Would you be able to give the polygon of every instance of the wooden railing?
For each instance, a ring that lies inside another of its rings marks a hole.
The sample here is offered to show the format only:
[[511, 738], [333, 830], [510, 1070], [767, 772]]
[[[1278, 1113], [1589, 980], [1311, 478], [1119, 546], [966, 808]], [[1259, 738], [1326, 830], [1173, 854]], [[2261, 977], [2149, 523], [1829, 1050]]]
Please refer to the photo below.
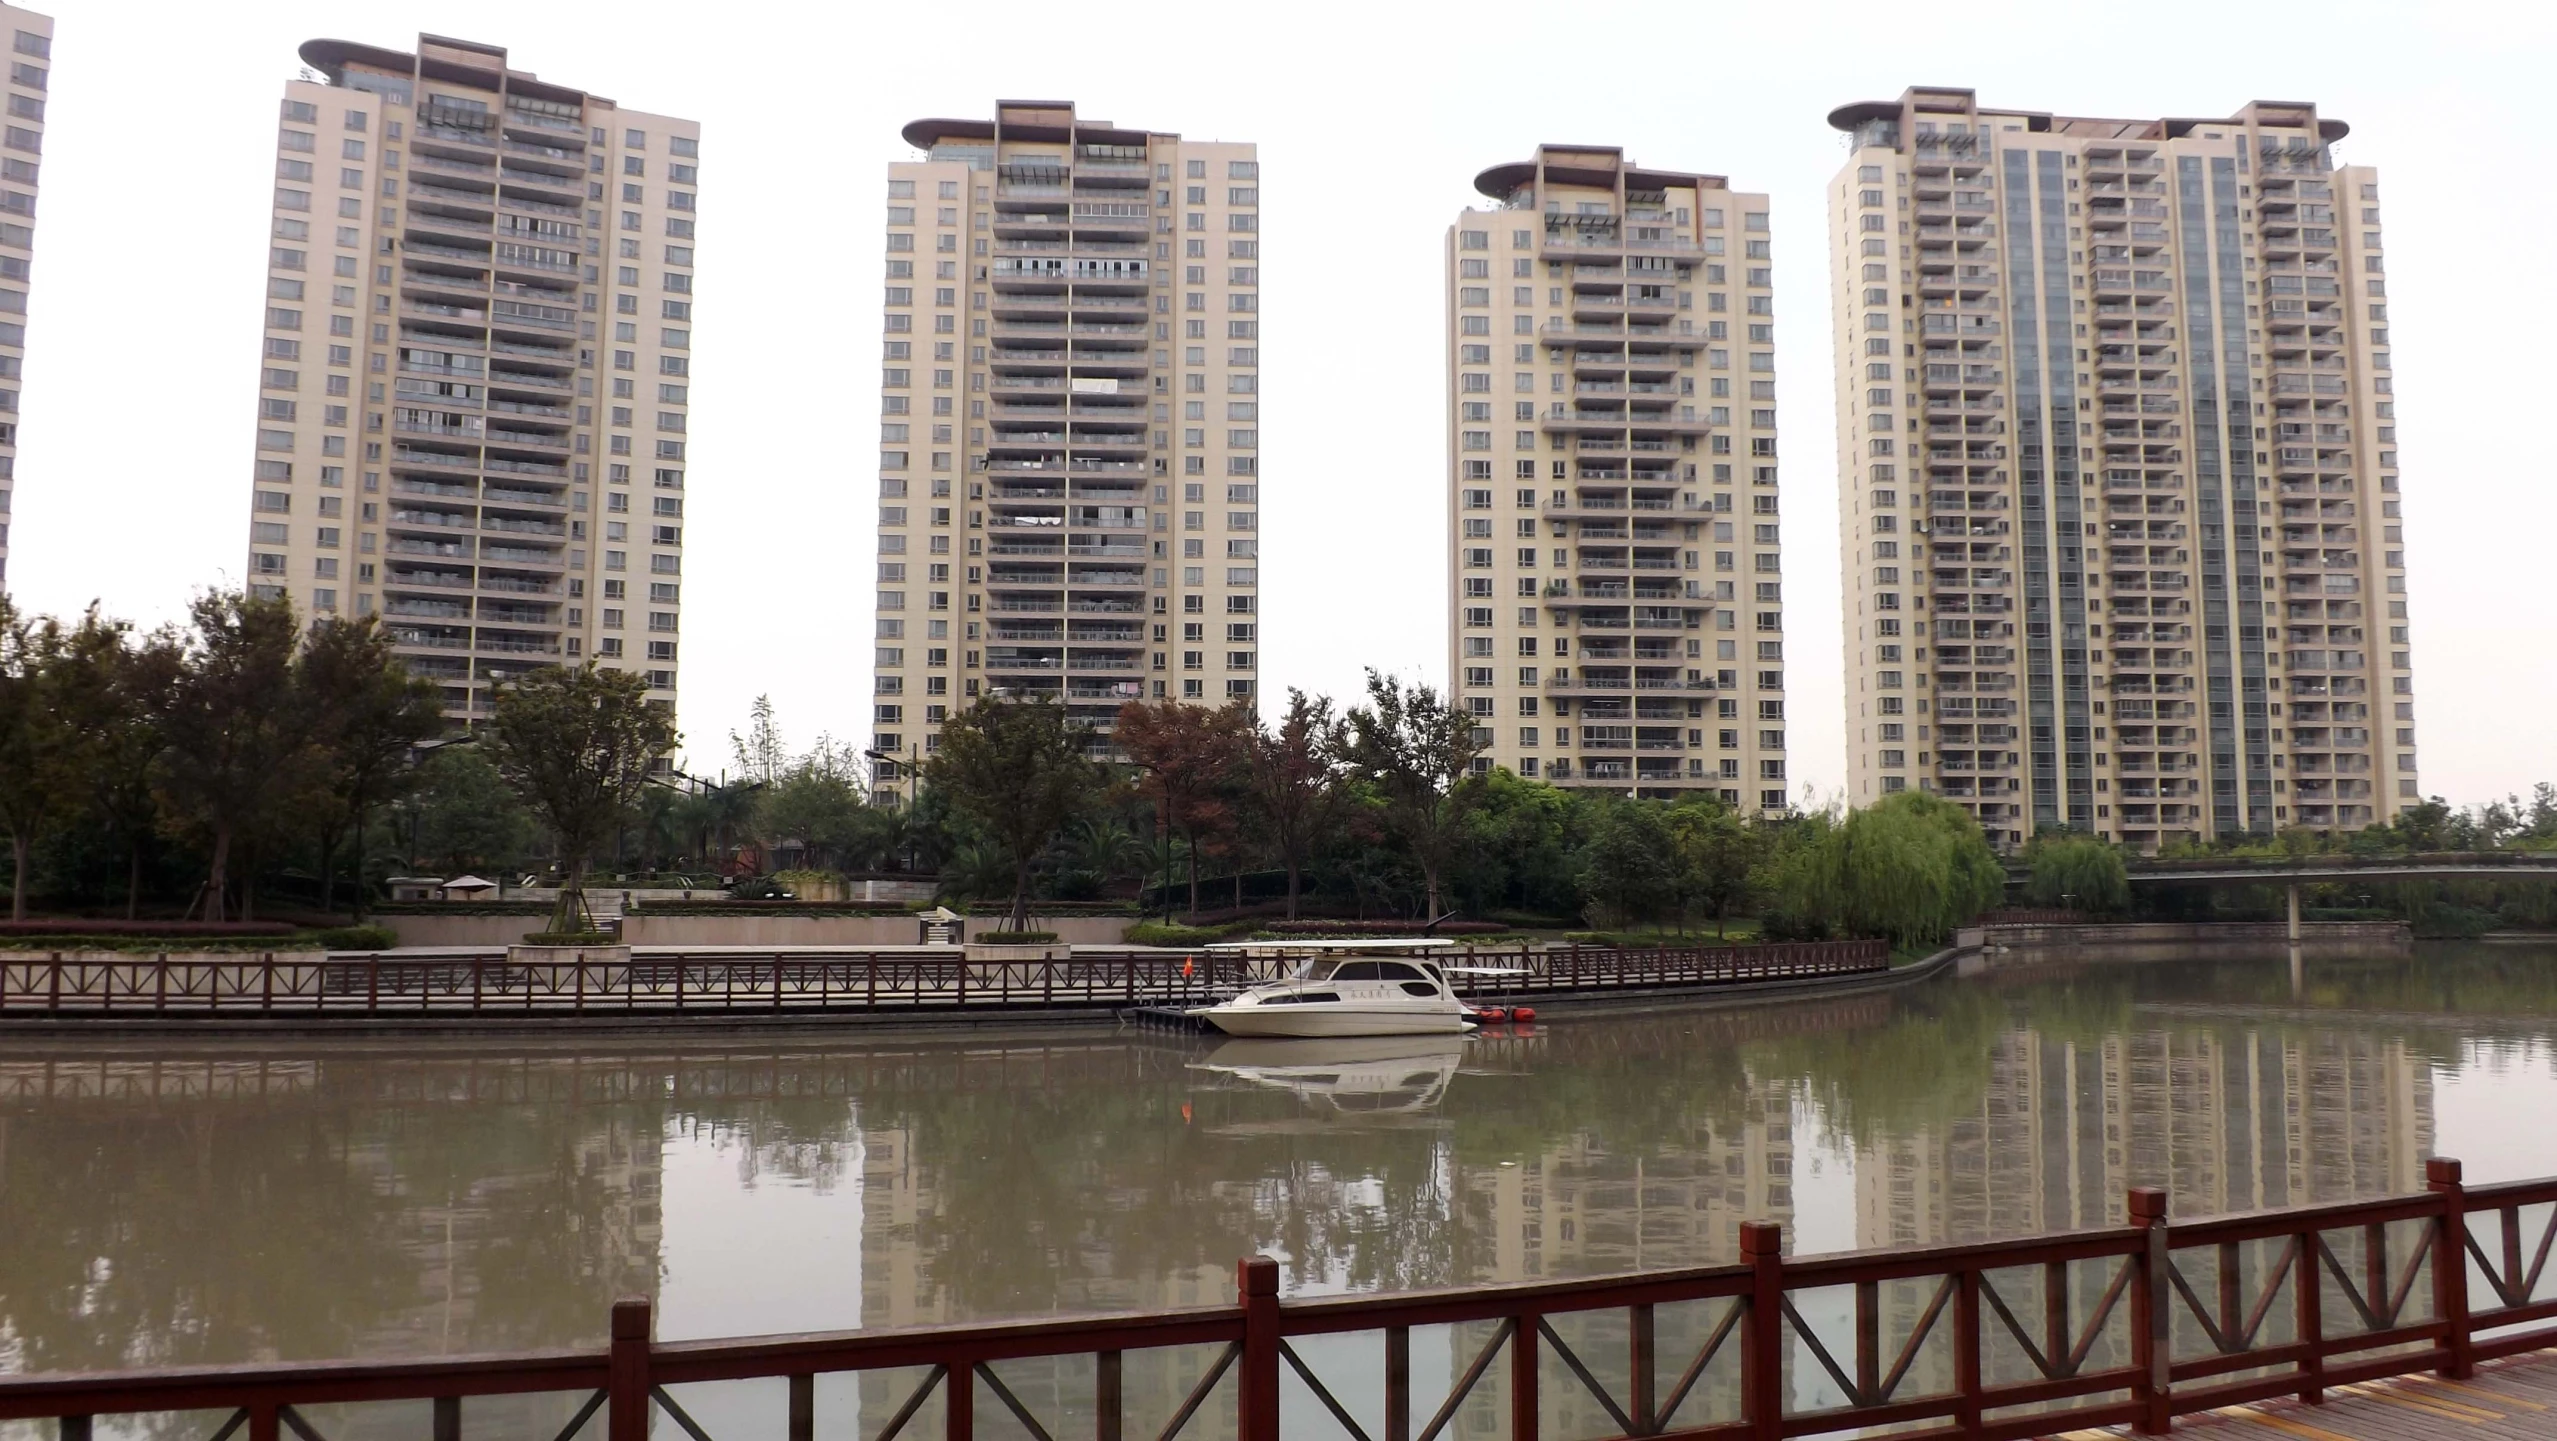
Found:
[[[289, 1015], [874, 1011], [1200, 1004], [1283, 974], [1295, 961], [1211, 952], [1060, 949], [1018, 959], [966, 958], [956, 951], [662, 950], [580, 952], [562, 960], [516, 961], [503, 952], [286, 954], [242, 953], [237, 960], [172, 959], [162, 954], [0, 953], [0, 1016]], [[1888, 947], [1877, 940], [1696, 949], [1516, 949], [1445, 954], [1449, 960], [1502, 973], [1453, 976], [1459, 994], [1481, 997], [1606, 992], [1849, 976], [1888, 970]]]
[[[935, 1404], [945, 1441], [970, 1441], [980, 1406], [998, 1407], [1032, 1437], [1226, 1434], [1250, 1441], [1339, 1432], [1358, 1441], [1440, 1441], [1452, 1426], [1534, 1441], [1546, 1426], [1580, 1435], [1781, 1438], [1919, 1426], [1928, 1437], [2019, 1438], [2108, 1423], [2161, 1435], [2179, 1415], [2279, 1395], [2318, 1403], [2328, 1389], [2397, 1373], [2470, 1374], [2477, 1361], [2557, 1345], [2557, 1280], [2548, 1270], [2557, 1228], [2557, 1178], [2465, 1189], [2456, 1160], [2432, 1160], [2422, 1195], [2169, 1224], [2161, 1191], [2130, 1191], [2126, 1227], [2009, 1242], [1785, 1258], [1777, 1225], [1745, 1224], [1740, 1265], [1567, 1281], [1282, 1302], [1276, 1261], [1241, 1261], [1236, 1304], [1156, 1313], [657, 1344], [648, 1301], [614, 1305], [606, 1348], [392, 1363], [342, 1362], [0, 1378], [0, 1420], [56, 1418], [63, 1441], [86, 1441], [97, 1417], [210, 1411], [216, 1439], [327, 1441], [309, 1412], [321, 1404], [431, 1402], [436, 1441], [483, 1433], [569, 1441], [602, 1411], [605, 1441], [643, 1441], [656, 1411], [695, 1441], [761, 1431], [734, 1413], [785, 1415], [788, 1441], [812, 1441], [819, 1375], [866, 1373], [876, 1405], [826, 1428], [892, 1440]], [[553, 1392], [553, 1415], [536, 1426], [465, 1423], [468, 1400]], [[1448, 1329], [1446, 1381], [1414, 1377], [1413, 1332]], [[741, 1380], [779, 1385], [768, 1399], [677, 1388]], [[1022, 1363], [1048, 1364], [1052, 1386], [1022, 1385]], [[1169, 1384], [1134, 1396], [1126, 1383], [1138, 1371]], [[1383, 1384], [1355, 1390], [1345, 1369]]]

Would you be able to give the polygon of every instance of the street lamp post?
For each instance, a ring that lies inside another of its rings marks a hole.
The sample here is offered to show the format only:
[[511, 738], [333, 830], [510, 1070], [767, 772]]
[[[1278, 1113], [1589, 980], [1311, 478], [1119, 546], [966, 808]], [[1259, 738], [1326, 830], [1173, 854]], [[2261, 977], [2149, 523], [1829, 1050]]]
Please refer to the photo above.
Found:
[[915, 865], [915, 845], [912, 827], [912, 813], [918, 798], [916, 789], [919, 777], [919, 744], [909, 744], [906, 757], [902, 760], [895, 753], [874, 749], [867, 749], [862, 753], [879, 765], [903, 766], [907, 792], [905, 808], [908, 820], [908, 871], [913, 872]]

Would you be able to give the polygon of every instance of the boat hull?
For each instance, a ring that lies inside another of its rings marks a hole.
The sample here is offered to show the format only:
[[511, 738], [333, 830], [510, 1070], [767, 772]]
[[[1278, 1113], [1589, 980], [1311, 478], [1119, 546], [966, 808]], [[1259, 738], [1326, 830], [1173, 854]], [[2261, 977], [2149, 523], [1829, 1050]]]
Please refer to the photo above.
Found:
[[1343, 1037], [1460, 1034], [1473, 1024], [1463, 1012], [1452, 1008], [1444, 1010], [1384, 1006], [1366, 1007], [1346, 1004], [1216, 1006], [1196, 1012], [1223, 1033], [1235, 1037], [1284, 1038], [1334, 1038]]

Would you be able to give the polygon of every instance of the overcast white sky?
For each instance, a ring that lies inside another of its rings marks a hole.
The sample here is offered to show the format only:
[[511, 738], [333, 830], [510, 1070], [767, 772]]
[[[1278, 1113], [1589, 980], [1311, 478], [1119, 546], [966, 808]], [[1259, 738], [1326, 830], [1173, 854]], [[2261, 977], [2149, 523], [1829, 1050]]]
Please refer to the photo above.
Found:
[[883, 170], [912, 117], [987, 115], [995, 98], [1075, 99], [1090, 117], [1261, 146], [1264, 226], [1264, 688], [1355, 693], [1363, 664], [1444, 680], [1441, 238], [1480, 169], [1549, 141], [1620, 144], [1644, 164], [1717, 172], [1774, 197], [1794, 775], [1829, 790], [1843, 779], [1824, 185], [1842, 156], [1825, 111], [1917, 83], [1972, 86], [1990, 105], [2120, 116], [2227, 114], [2251, 98], [2311, 100], [2355, 128], [2343, 156], [2383, 170], [2424, 788], [2470, 802], [2556, 776], [2557, 665], [2548, 646], [2553, 455], [2513, 421], [2547, 413], [2539, 284], [2557, 222], [2557, 189], [2543, 180], [2557, 27], [2548, 4], [1755, 5], [1663, 4], [846, 4], [281, 0], [246, 5], [68, 0], [58, 6], [10, 575], [22, 606], [70, 611], [92, 599], [143, 621], [174, 616], [194, 588], [241, 578], [275, 106], [304, 39], [331, 35], [405, 49], [420, 29], [507, 45], [518, 68], [704, 126], [681, 721], [695, 767], [716, 768], [755, 694], [769, 692], [792, 740], [866, 737]]

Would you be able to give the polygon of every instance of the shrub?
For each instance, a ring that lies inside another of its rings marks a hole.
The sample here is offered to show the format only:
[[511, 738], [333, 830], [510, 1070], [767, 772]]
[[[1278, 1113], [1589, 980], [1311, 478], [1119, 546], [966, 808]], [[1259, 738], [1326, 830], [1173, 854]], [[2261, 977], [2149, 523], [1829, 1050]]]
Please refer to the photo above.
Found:
[[[1421, 926], [1411, 921], [1379, 919], [1304, 919], [1270, 921], [1259, 925], [1260, 932], [1283, 937], [1355, 937], [1406, 938], [1421, 934]], [[1426, 934], [1442, 938], [1475, 937], [1507, 933], [1513, 928], [1497, 922], [1452, 920], [1441, 922]]]
[[55, 917], [18, 921], [0, 920], [0, 936], [119, 938], [135, 939], [152, 938], [188, 939], [278, 937], [292, 934], [296, 927], [284, 922], [129, 921]]
[[1040, 930], [994, 930], [981, 933], [973, 938], [976, 943], [992, 945], [1043, 945], [1055, 943], [1059, 938], [1057, 932]]
[[372, 951], [393, 949], [397, 944], [397, 936], [391, 928], [378, 925], [357, 925], [325, 929], [313, 933], [313, 937], [322, 948], [333, 951]]
[[1831, 928], [1823, 918], [1785, 909], [1771, 909], [1760, 917], [1759, 932], [1761, 939], [1772, 942], [1802, 942], [1827, 940], [1831, 938]]
[[2413, 920], [2412, 930], [2416, 937], [2428, 939], [2471, 939], [2496, 929], [2503, 923], [2498, 913], [2456, 905], [2445, 904], [2427, 908]]
[[578, 947], [591, 947], [618, 944], [618, 939], [611, 931], [541, 931], [524, 934], [525, 944], [540, 946]]
[[1192, 947], [1225, 941], [1248, 933], [1253, 928], [1248, 925], [1236, 925], [1199, 927], [1150, 922], [1144, 922], [1129, 927], [1124, 938], [1129, 945], [1172, 948]]

